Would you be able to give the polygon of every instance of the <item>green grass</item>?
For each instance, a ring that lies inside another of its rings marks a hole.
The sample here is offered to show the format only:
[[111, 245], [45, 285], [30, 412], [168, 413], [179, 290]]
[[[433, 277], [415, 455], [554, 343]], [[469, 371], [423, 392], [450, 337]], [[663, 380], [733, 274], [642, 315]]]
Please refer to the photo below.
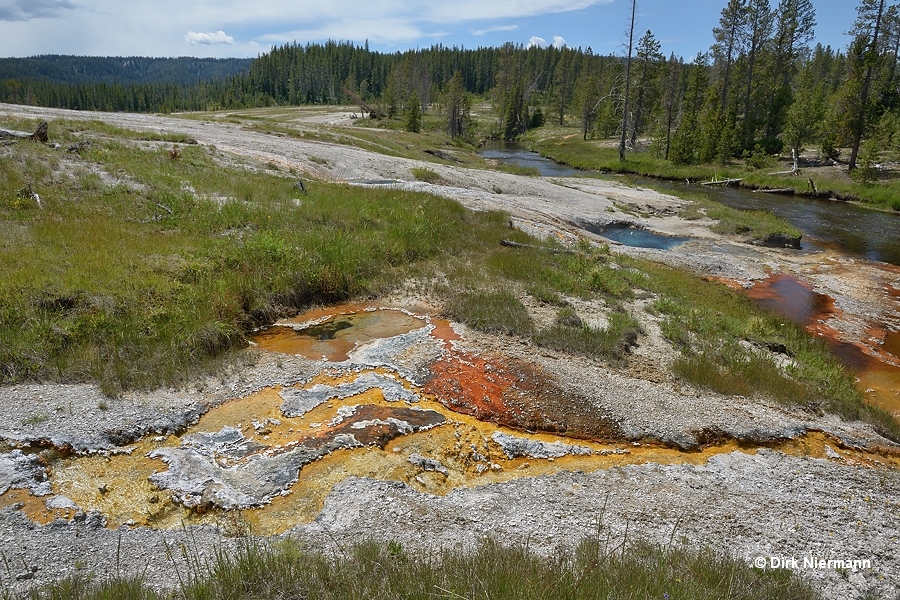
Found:
[[[501, 219], [476, 217], [454, 202], [429, 195], [317, 183], [299, 203], [291, 179], [216, 165], [213, 151], [197, 145], [181, 146], [175, 156], [169, 146], [119, 140], [106, 125], [51, 123], [55, 140], [92, 139], [93, 145], [79, 157], [29, 142], [4, 148], [0, 169], [0, 346], [0, 382], [33, 380], [98, 381], [112, 394], [122, 389], [177, 382], [230, 348], [243, 346], [245, 333], [254, 326], [314, 302], [332, 302], [385, 289], [409, 265], [470, 246], [471, 237], [493, 229], [498, 240]], [[41, 194], [43, 210], [21, 192], [26, 186]], [[98, 167], [117, 180], [105, 185], [95, 172]]]
[[[190, 570], [180, 573], [181, 584], [171, 593], [155, 591], [141, 578], [94, 580], [81, 574], [23, 596], [21, 600], [107, 600], [152, 600], [170, 598], [178, 600], [280, 600], [284, 599], [327, 600], [370, 598], [432, 598], [570, 600], [612, 598], [623, 600], [672, 599], [813, 600], [822, 597], [811, 584], [788, 570], [758, 570], [740, 560], [703, 548], [663, 547], [640, 543], [612, 548], [594, 539], [587, 539], [573, 550], [556, 552], [551, 557], [541, 557], [524, 545], [505, 545], [490, 539], [469, 550], [448, 550], [416, 556], [396, 543], [361, 542], [332, 557], [303, 549], [295, 542], [286, 541], [269, 548], [249, 541], [232, 554], [220, 552], [206, 563], [193, 556]], [[5, 600], [18, 599], [8, 592]]]
[[549, 327], [538, 332], [534, 337], [535, 342], [543, 347], [570, 354], [601, 358], [611, 362], [623, 362], [625, 358], [637, 344], [639, 335], [643, 333], [640, 324], [630, 315], [623, 311], [615, 311], [610, 315], [609, 324], [604, 328], [595, 328], [585, 325], [571, 325], [561, 320]]
[[500, 289], [491, 291], [463, 290], [450, 296], [445, 312], [448, 316], [473, 328], [489, 333], [501, 333], [509, 335], [530, 336], [534, 330], [534, 324], [527, 309], [513, 292], [508, 289]]
[[411, 169], [411, 175], [417, 180], [429, 183], [436, 184], [444, 183], [445, 180], [437, 173], [430, 169], [418, 167]]
[[776, 236], [782, 236], [786, 238], [797, 239], [801, 238], [802, 232], [770, 212], [738, 210], [701, 197], [696, 194], [679, 194], [692, 203], [679, 212], [679, 216], [690, 220], [705, 217], [718, 221], [710, 230], [720, 234], [740, 236], [758, 242], [764, 242]]
[[[610, 254], [608, 246], [595, 247], [585, 243], [576, 252], [555, 254], [539, 248], [495, 248], [480, 259], [481, 268], [473, 271], [473, 261], [469, 261], [450, 277], [457, 285], [440, 290], [446, 299], [445, 315], [481, 331], [526, 337], [542, 347], [622, 364], [637, 341], [641, 325], [623, 309], [622, 302], [633, 297], [633, 287], [643, 281], [643, 275], [637, 270], [619, 266], [617, 258]], [[599, 300], [610, 308], [609, 325], [604, 328], [593, 328], [582, 325], [572, 326], [560, 321], [548, 327], [537, 327], [527, 309], [513, 290], [522, 289], [538, 301], [555, 305], [566, 306], [565, 296]]]
[[[477, 329], [525, 337], [542, 346], [622, 364], [639, 337], [640, 326], [628, 312], [637, 295], [656, 297], [665, 335], [685, 353], [675, 370], [690, 382], [731, 393], [758, 393], [872, 422], [898, 440], [900, 426], [888, 416], [865, 407], [848, 374], [802, 329], [776, 325], [779, 320], [755, 308], [740, 294], [673, 269], [611, 254], [608, 247], [582, 243], [574, 252], [554, 253], [535, 247], [509, 248], [498, 245], [505, 238], [533, 245], [547, 245], [511, 228], [502, 213], [471, 213], [447, 198], [388, 189], [369, 189], [317, 182], [298, 200], [291, 175], [279, 176], [216, 164], [216, 151], [197, 145], [181, 145], [174, 155], [169, 141], [157, 143], [95, 123], [51, 123], [52, 135], [63, 142], [88, 138], [94, 143], [79, 156], [28, 142], [0, 149], [0, 318], [0, 382], [44, 381], [94, 381], [112, 395], [129, 388], [175, 384], [215, 366], [231, 349], [243, 347], [248, 330], [313, 304], [381, 295], [408, 278], [438, 279], [448, 315]], [[599, 330], [565, 324], [536, 325], [520, 298], [523, 293], [552, 306], [567, 307], [567, 298], [585, 299], [605, 307], [609, 325]], [[747, 353], [740, 340], [778, 341], [791, 349], [796, 365], [787, 372], [768, 360]], [[23, 190], [29, 188], [41, 194], [42, 210]]]
[[[671, 180], [699, 182], [720, 179], [735, 178], [743, 180], [743, 185], [755, 188], [793, 188], [797, 194], [807, 193], [807, 176], [770, 175], [769, 171], [786, 171], [790, 166], [771, 164], [765, 168], [759, 169], [736, 159], [724, 165], [718, 164], [700, 164], [676, 165], [651, 151], [627, 152], [625, 161], [619, 161], [618, 150], [607, 140], [583, 140], [579, 135], [571, 136], [573, 128], [546, 127], [531, 131], [526, 139], [540, 154], [579, 169], [627, 174]], [[820, 172], [812, 175], [819, 193], [846, 199], [858, 199], [863, 203], [882, 209], [900, 211], [900, 179], [886, 177], [874, 182], [864, 183], [851, 180], [844, 175], [834, 176]]]

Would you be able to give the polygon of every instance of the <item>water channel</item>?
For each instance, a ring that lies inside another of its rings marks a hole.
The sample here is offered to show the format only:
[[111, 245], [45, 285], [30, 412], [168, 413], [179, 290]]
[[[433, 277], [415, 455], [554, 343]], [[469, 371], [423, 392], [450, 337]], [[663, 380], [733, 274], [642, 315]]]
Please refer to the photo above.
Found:
[[[843, 202], [761, 193], [739, 188], [690, 185], [690, 191], [704, 195], [711, 200], [742, 210], [765, 210], [780, 216], [803, 232], [802, 249], [807, 251], [833, 250], [854, 258], [900, 265], [900, 214], [873, 210]], [[886, 324], [868, 323], [876, 329], [885, 329], [882, 342], [865, 350], [861, 344], [841, 341], [836, 337], [827, 341], [832, 350], [845, 366], [857, 375], [859, 386], [868, 401], [896, 414], [900, 413], [900, 369], [895, 364], [900, 355], [900, 333]], [[809, 327], [832, 314], [834, 299], [818, 293], [793, 275], [780, 274], [758, 283], [746, 292], [756, 303]], [[520, 144], [507, 142], [488, 147], [481, 156], [506, 163], [537, 168], [541, 176], [601, 176], [596, 172], [578, 171], [544, 158]], [[592, 232], [627, 245], [669, 250], [684, 240], [659, 235], [637, 228], [620, 227], [616, 228], [589, 228]], [[646, 178], [622, 177], [627, 182], [664, 191], [681, 192], [688, 189], [687, 184]], [[889, 288], [889, 301], [900, 293]]]
[[[702, 186], [691, 185], [689, 191], [707, 195], [710, 199], [732, 207], [744, 210], [765, 210], [780, 216], [802, 231], [804, 249], [831, 248], [851, 256], [900, 265], [900, 214], [873, 210], [842, 202], [753, 192], [742, 188]], [[515, 165], [536, 168], [541, 176], [567, 177], [572, 176], [593, 176], [599, 174], [586, 171], [579, 171], [554, 162], [528, 150], [523, 144], [512, 142], [493, 142], [480, 153], [485, 158]], [[625, 181], [662, 190], [685, 191], [687, 184], [653, 179], [625, 177]]]

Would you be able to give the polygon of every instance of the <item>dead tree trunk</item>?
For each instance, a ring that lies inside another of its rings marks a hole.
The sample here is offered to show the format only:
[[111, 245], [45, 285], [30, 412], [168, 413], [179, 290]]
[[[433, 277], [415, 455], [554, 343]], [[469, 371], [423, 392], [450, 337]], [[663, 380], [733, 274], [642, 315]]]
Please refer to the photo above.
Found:
[[0, 139], [24, 139], [36, 141], [43, 143], [47, 143], [49, 139], [48, 134], [48, 124], [46, 121], [42, 121], [34, 132], [30, 133], [11, 130], [0, 129]]

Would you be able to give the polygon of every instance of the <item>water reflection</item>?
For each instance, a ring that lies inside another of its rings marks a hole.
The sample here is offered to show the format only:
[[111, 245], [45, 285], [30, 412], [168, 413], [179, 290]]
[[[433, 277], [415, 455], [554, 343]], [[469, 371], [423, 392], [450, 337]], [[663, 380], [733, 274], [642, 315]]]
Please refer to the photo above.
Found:
[[[741, 210], [764, 210], [778, 215], [803, 232], [803, 249], [817, 249], [824, 246], [833, 247], [847, 254], [871, 260], [900, 265], [900, 215], [868, 209], [844, 202], [771, 194], [757, 193], [741, 188], [692, 186], [690, 191], [706, 194], [710, 199]], [[658, 188], [685, 189], [684, 184], [644, 179], [643, 183]]]
[[830, 297], [815, 292], [801, 282], [795, 277], [787, 275], [775, 275], [766, 280], [759, 282], [746, 292], [748, 296], [758, 304], [782, 315], [800, 325], [807, 325], [821, 319], [827, 319], [834, 311], [834, 302]]
[[[807, 250], [819, 250], [825, 247], [831, 247], [853, 256], [900, 265], [900, 214], [871, 210], [843, 202], [773, 194], [757, 193], [742, 188], [691, 186], [691, 192], [706, 194], [710, 199], [732, 207], [744, 210], [765, 210], [780, 216], [803, 232], [803, 248]], [[484, 147], [482, 157], [515, 165], [537, 168], [541, 176], [587, 176], [593, 173], [576, 170], [543, 157], [519, 143], [496, 141]], [[644, 178], [627, 178], [630, 182], [657, 188], [684, 191], [685, 184]]]
[[483, 158], [495, 160], [505, 164], [523, 167], [536, 168], [541, 176], [552, 177], [561, 177], [584, 176], [588, 174], [584, 171], [578, 171], [568, 166], [557, 163], [541, 156], [535, 152], [528, 150], [526, 146], [520, 143], [510, 141], [496, 140], [485, 145], [480, 153]]

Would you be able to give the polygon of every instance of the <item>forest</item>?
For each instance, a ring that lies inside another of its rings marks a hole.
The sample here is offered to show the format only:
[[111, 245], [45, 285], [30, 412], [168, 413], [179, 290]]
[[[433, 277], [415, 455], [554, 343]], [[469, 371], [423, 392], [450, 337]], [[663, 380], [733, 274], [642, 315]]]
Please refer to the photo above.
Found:
[[[355, 104], [374, 118], [404, 118], [412, 129], [419, 127], [419, 115], [430, 110], [440, 113], [450, 136], [470, 137], [469, 112], [474, 102], [490, 101], [497, 119], [489, 134], [512, 139], [545, 122], [579, 124], [585, 139], [622, 136], [628, 147], [649, 143], [657, 154], [678, 164], [709, 163], [797, 150], [813, 143], [834, 160], [844, 148], [849, 171], [874, 163], [881, 152], [894, 150], [900, 141], [900, 77], [900, 4], [889, 5], [885, 0], [860, 0], [845, 50], [814, 45], [816, 18], [812, 0], [728, 0], [712, 33], [714, 42], [708, 51], [687, 59], [666, 53], [652, 32], [634, 32], [632, 54], [596, 56], [590, 48], [504, 46], [472, 49], [441, 46], [386, 54], [349, 42], [281, 45], [227, 73], [224, 64], [202, 70], [188, 61], [180, 66], [146, 63], [142, 69], [168, 74], [164, 79], [127, 80], [108, 67], [94, 69], [86, 58], [56, 57], [42, 67], [26, 68], [28, 59], [0, 60], [0, 101], [87, 110], [154, 112], [210, 110], [278, 105], [325, 104]], [[75, 80], [62, 76], [63, 71], [81, 73]], [[72, 66], [82, 60], [85, 68]]]

